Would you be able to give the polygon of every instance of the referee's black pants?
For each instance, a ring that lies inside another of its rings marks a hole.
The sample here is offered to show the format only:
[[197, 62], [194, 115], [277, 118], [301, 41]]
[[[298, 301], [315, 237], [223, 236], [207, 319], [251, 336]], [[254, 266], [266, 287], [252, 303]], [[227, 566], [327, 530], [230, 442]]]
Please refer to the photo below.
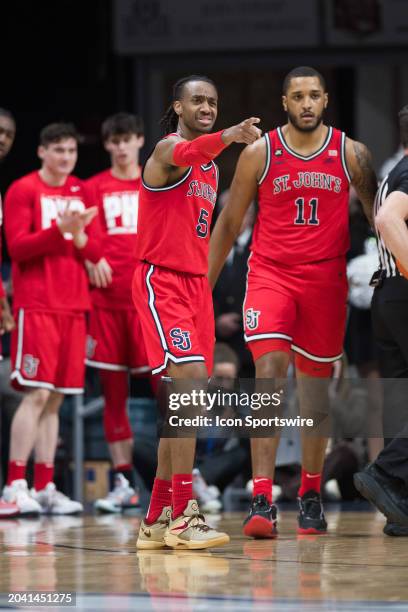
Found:
[[383, 379], [394, 379], [383, 381], [384, 387], [383, 425], [384, 437], [386, 446], [376, 460], [376, 464], [388, 474], [401, 479], [408, 487], [408, 280], [402, 277], [392, 277], [384, 280], [381, 287], [375, 289], [372, 304], [372, 314], [373, 328], [379, 351], [379, 366], [380, 374]]

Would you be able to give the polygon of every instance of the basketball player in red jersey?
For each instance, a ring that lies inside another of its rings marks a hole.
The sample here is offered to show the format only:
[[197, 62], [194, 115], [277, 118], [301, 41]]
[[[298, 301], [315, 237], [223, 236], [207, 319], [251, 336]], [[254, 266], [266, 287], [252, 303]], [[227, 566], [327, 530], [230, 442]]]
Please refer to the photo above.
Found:
[[[26, 393], [12, 421], [8, 480], [3, 492], [4, 500], [17, 503], [21, 514], [43, 513], [69, 514], [81, 511], [82, 506], [56, 490], [53, 480], [54, 460], [58, 436], [58, 411], [65, 394], [83, 393], [86, 330], [85, 325], [85, 311], [90, 309], [88, 282], [84, 264], [85, 258], [97, 262], [101, 255], [98, 243], [87, 235], [85, 228], [97, 213], [97, 207], [87, 208], [84, 188], [81, 181], [71, 174], [77, 159], [77, 145], [79, 137], [73, 124], [56, 123], [47, 126], [41, 131], [38, 152], [42, 168], [17, 180], [10, 186], [5, 199], [5, 232], [12, 263], [14, 299], [13, 306], [17, 321], [17, 329], [11, 334], [12, 382]], [[29, 493], [26, 480], [26, 463], [33, 449], [35, 450], [34, 489]]]
[[[347, 286], [345, 270], [345, 257], [349, 242], [348, 219], [348, 200], [349, 182], [353, 183], [369, 220], [377, 184], [367, 147], [347, 138], [341, 131], [323, 124], [323, 115], [329, 99], [323, 78], [313, 67], [298, 67], [288, 74], [283, 83], [283, 106], [288, 116], [287, 124], [268, 133], [261, 139], [243, 151], [236, 168], [229, 201], [218, 220], [211, 239], [209, 274], [210, 283], [214, 285], [226, 257], [234, 241], [246, 210], [258, 191], [259, 211], [252, 242], [244, 310], [245, 337], [254, 359], [257, 379], [285, 378], [292, 350], [295, 354], [296, 375], [302, 412], [305, 416], [311, 411], [327, 413], [328, 398], [325, 385], [310, 385], [310, 379], [331, 376], [333, 362], [341, 357], [346, 313]], [[275, 459], [279, 438], [271, 437], [251, 439], [254, 487], [252, 507], [244, 525], [244, 534], [253, 537], [274, 537], [276, 533], [276, 508], [272, 503], [272, 485]], [[320, 484], [327, 439], [302, 433], [302, 473], [299, 494], [299, 533], [325, 533], [327, 528], [320, 499]]]
[[96, 509], [106, 512], [119, 512], [124, 509], [138, 506], [138, 497], [134, 489], [135, 484], [132, 460], [133, 436], [127, 412], [127, 406], [129, 373], [138, 374], [149, 371], [138, 317], [133, 304], [131, 291], [132, 279], [135, 265], [134, 240], [137, 233], [140, 180], [139, 152], [144, 143], [143, 124], [140, 118], [127, 113], [118, 113], [106, 119], [102, 126], [102, 138], [104, 146], [111, 158], [111, 167], [87, 180], [90, 200], [98, 206], [104, 257], [96, 264], [88, 264], [88, 271], [94, 288], [91, 292], [92, 307], [89, 323], [86, 364], [99, 369], [104, 397], [104, 428], [115, 472], [114, 487], [107, 497], [95, 501]]
[[[209, 230], [217, 193], [218, 171], [212, 160], [233, 142], [252, 143], [262, 135], [255, 125], [260, 119], [252, 118], [228, 129], [210, 134], [217, 116], [218, 96], [214, 83], [206, 77], [191, 76], [178, 81], [174, 86], [173, 101], [164, 118], [167, 136], [159, 141], [144, 167], [140, 194], [139, 225], [136, 243], [136, 255], [139, 261], [133, 280], [133, 298], [141, 323], [149, 363], [154, 373], [165, 372], [173, 379], [207, 379], [212, 370], [214, 339], [214, 322], [211, 292], [207, 277]], [[229, 537], [207, 526], [192, 492], [192, 472], [195, 450], [195, 438], [168, 439], [162, 438], [159, 445], [158, 466], [148, 513], [141, 526], [137, 543], [138, 548], [182, 547], [196, 549], [222, 545], [229, 541]]]

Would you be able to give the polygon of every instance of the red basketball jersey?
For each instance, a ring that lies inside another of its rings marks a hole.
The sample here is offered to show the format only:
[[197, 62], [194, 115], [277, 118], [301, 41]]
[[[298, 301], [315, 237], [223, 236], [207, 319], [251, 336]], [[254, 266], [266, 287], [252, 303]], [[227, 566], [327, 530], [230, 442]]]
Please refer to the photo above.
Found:
[[113, 270], [111, 286], [103, 289], [93, 289], [91, 295], [93, 304], [103, 308], [115, 309], [122, 308], [134, 308], [131, 293], [131, 287], [136, 258], [134, 254], [134, 242], [138, 229], [138, 217], [140, 178], [131, 180], [118, 179], [112, 175], [111, 168], [91, 177], [86, 183], [89, 193], [90, 202], [98, 206], [100, 224], [102, 232], [102, 241], [103, 255]]
[[207, 275], [210, 226], [217, 195], [218, 179], [218, 169], [213, 161], [207, 164], [189, 167], [183, 176], [174, 185], [158, 188], [154, 188], [146, 184], [142, 176], [139, 204], [139, 226], [136, 242], [135, 252], [137, 259], [181, 272], [203, 275]]
[[74, 176], [68, 176], [63, 186], [50, 186], [42, 180], [38, 171], [29, 174], [12, 183], [5, 197], [5, 233], [12, 262], [13, 296], [13, 308], [28, 308], [40, 310], [82, 311], [90, 308], [88, 280], [84, 264], [85, 258], [96, 262], [101, 256], [100, 245], [96, 239], [89, 237], [88, 241], [83, 249], [77, 249], [73, 243], [71, 234], [62, 235], [57, 225], [58, 216], [67, 208], [73, 211], [83, 212], [87, 205], [83, 182]]
[[266, 166], [259, 183], [259, 209], [251, 249], [256, 254], [273, 261], [286, 265], [310, 263], [334, 258], [345, 255], [349, 247], [349, 228], [348, 209], [350, 176], [346, 166], [345, 155], [345, 134], [334, 128], [329, 127], [325, 142], [318, 151], [308, 156], [302, 156], [292, 150], [285, 141], [280, 127], [264, 135], [266, 143]]

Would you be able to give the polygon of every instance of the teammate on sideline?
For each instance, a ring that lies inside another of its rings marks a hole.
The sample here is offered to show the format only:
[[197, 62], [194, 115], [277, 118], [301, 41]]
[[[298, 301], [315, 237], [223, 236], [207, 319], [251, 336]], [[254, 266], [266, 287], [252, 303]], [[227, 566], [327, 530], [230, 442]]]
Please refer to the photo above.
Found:
[[[17, 330], [12, 333], [12, 381], [26, 393], [12, 421], [8, 479], [3, 491], [3, 499], [17, 504], [21, 514], [43, 512], [54, 514], [69, 514], [82, 511], [82, 505], [57, 491], [53, 482], [54, 460], [58, 436], [58, 412], [65, 394], [78, 394], [83, 392], [86, 330], [85, 325], [85, 311], [91, 308], [84, 260], [98, 261], [100, 257], [99, 245], [87, 235], [85, 228], [97, 213], [97, 207], [87, 209], [83, 184], [72, 173], [77, 160], [77, 146], [79, 137], [73, 125], [63, 123], [49, 124], [41, 131], [38, 155], [41, 160], [41, 168], [17, 180], [10, 186], [5, 199], [5, 223], [6, 237], [12, 262], [14, 301], [13, 306], [17, 321]], [[34, 488], [29, 494], [25, 478], [27, 459], [35, 449]]]
[[96, 264], [87, 264], [91, 282], [96, 287], [91, 291], [92, 309], [89, 322], [86, 365], [99, 368], [105, 404], [104, 409], [104, 428], [115, 472], [114, 487], [106, 498], [96, 500], [95, 509], [107, 512], [119, 512], [124, 509], [138, 506], [138, 497], [134, 489], [135, 484], [132, 459], [133, 437], [127, 411], [127, 400], [129, 392], [129, 373], [138, 374], [149, 371], [138, 317], [133, 304], [131, 291], [132, 279], [135, 265], [134, 248], [134, 238], [137, 233], [140, 180], [139, 152], [144, 143], [143, 124], [141, 118], [125, 113], [118, 113], [106, 119], [102, 126], [102, 138], [104, 146], [111, 158], [111, 167], [88, 180], [87, 185], [91, 202], [98, 205], [104, 257]]
[[3, 162], [11, 150], [14, 142], [16, 131], [16, 125], [14, 117], [10, 111], [4, 108], [0, 108], [0, 162]]
[[[377, 184], [367, 147], [347, 138], [344, 133], [323, 123], [323, 116], [328, 100], [324, 79], [314, 68], [298, 67], [289, 72], [283, 83], [283, 106], [288, 116], [287, 124], [268, 133], [260, 140], [244, 149], [238, 162], [228, 203], [217, 221], [211, 240], [209, 263], [209, 280], [214, 285], [240, 227], [245, 212], [258, 191], [259, 208], [248, 265], [247, 291], [244, 303], [244, 335], [255, 362], [257, 379], [286, 378], [291, 349], [295, 352], [296, 373], [302, 412], [306, 417], [309, 411], [327, 413], [328, 397], [323, 384], [310, 386], [313, 377], [330, 377], [333, 362], [341, 357], [346, 313], [347, 286], [345, 267], [345, 255], [348, 249], [348, 194], [350, 180], [355, 187], [369, 220]], [[272, 486], [278, 437], [251, 439], [254, 490], [250, 512], [244, 523], [244, 534], [253, 537], [274, 537], [276, 533], [276, 508], [272, 503]], [[302, 434], [302, 471], [299, 495], [299, 533], [325, 533], [327, 528], [320, 499], [320, 485], [327, 438]]]
[[[205, 76], [190, 76], [177, 81], [173, 91], [173, 101], [162, 120], [167, 136], [160, 140], [143, 169], [139, 214], [139, 229], [136, 242], [137, 263], [133, 281], [133, 299], [140, 318], [149, 362], [153, 373], [166, 372], [176, 383], [180, 379], [204, 380], [211, 374], [214, 344], [214, 318], [211, 291], [207, 278], [209, 231], [216, 198], [218, 170], [212, 160], [233, 142], [252, 143], [260, 137], [260, 130], [255, 125], [260, 119], [251, 118], [225, 130], [210, 135], [217, 117], [218, 95], [214, 83]], [[137, 543], [138, 548], [182, 547], [196, 549], [222, 545], [229, 541], [228, 535], [211, 529], [200, 512], [192, 490], [192, 474], [196, 440], [191, 438], [161, 438], [158, 452], [158, 466], [148, 513], [141, 526]]]
[[[3, 108], [0, 108], [0, 162], [4, 161], [13, 146], [16, 130], [15, 120], [11, 112]], [[0, 274], [0, 335], [11, 331], [15, 327], [15, 323], [11, 313], [10, 309]], [[17, 515], [19, 512], [17, 505], [6, 502], [0, 498], [0, 517], [11, 516]], [[1, 195], [0, 198], [0, 265], [1, 263], [1, 229], [3, 217], [2, 210]], [[0, 360], [1, 358], [1, 343], [0, 345]]]

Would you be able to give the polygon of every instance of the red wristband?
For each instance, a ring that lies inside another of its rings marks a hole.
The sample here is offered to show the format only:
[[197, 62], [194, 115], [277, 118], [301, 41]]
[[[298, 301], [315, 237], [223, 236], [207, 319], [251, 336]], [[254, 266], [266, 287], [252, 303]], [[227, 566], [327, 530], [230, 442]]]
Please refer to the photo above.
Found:
[[223, 130], [215, 133], [202, 135], [191, 141], [180, 142], [176, 144], [173, 151], [173, 161], [176, 166], [185, 166], [198, 165], [207, 163], [216, 157], [228, 146], [222, 139]]

